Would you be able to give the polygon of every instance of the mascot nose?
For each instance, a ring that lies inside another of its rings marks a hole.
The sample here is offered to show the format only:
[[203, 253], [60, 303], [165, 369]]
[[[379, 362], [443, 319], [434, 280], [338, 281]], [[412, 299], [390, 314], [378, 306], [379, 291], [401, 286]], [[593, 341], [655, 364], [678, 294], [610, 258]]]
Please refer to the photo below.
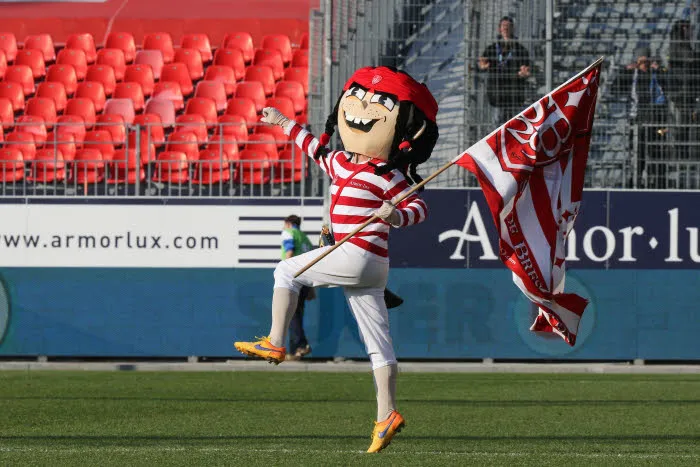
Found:
[[367, 109], [366, 108], [369, 104], [370, 103], [364, 100], [361, 101], [363, 108], [363, 109]]

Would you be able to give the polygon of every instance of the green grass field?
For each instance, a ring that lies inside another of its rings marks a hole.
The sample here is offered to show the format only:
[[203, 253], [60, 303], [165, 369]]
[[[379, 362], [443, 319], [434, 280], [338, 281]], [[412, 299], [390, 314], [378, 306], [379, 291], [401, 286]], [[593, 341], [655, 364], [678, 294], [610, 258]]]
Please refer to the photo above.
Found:
[[385, 451], [377, 455], [363, 454], [369, 444], [375, 405], [370, 373], [211, 372], [195, 373], [0, 371], [0, 465], [262, 465], [535, 465], [700, 465], [700, 375], [592, 375], [486, 374], [401, 374], [399, 381], [399, 407], [408, 424]]

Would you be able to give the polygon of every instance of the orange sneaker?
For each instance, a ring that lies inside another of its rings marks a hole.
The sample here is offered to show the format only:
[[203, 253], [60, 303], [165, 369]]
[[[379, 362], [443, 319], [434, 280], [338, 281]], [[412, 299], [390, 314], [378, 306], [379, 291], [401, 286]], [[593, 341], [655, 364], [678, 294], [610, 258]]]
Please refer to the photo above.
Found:
[[271, 344], [269, 337], [255, 338], [260, 340], [253, 342], [235, 342], [234, 347], [243, 354], [253, 357], [264, 359], [271, 363], [277, 365], [285, 360], [286, 352], [286, 347], [277, 347]]
[[387, 447], [390, 443], [394, 435], [402, 430], [406, 425], [404, 418], [396, 411], [392, 411], [389, 417], [384, 422], [375, 422], [375, 426], [372, 435], [372, 442], [367, 452], [370, 453], [376, 453]]

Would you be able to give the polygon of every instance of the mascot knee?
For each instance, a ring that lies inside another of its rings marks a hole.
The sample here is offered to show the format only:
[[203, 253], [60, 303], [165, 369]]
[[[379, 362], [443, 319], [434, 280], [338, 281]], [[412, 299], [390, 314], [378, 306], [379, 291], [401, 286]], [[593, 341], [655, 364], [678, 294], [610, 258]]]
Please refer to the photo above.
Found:
[[286, 288], [291, 290], [298, 294], [300, 290], [301, 286], [294, 278], [294, 274], [295, 272], [291, 266], [287, 261], [280, 261], [278, 264], [274, 272], [274, 280], [275, 278], [274, 288]]

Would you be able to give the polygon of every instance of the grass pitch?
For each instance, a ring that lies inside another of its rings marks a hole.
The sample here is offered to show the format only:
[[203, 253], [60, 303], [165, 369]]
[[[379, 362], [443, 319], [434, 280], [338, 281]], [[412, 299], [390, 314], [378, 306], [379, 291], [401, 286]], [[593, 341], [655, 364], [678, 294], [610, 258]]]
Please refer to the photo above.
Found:
[[370, 373], [296, 373], [274, 372], [184, 373], [16, 371], [0, 372], [0, 465], [262, 465], [432, 465], [634, 465], [700, 465], [700, 375], [591, 375], [485, 374], [400, 374], [398, 407], [407, 420], [407, 427], [382, 454], [366, 455], [376, 407]]

